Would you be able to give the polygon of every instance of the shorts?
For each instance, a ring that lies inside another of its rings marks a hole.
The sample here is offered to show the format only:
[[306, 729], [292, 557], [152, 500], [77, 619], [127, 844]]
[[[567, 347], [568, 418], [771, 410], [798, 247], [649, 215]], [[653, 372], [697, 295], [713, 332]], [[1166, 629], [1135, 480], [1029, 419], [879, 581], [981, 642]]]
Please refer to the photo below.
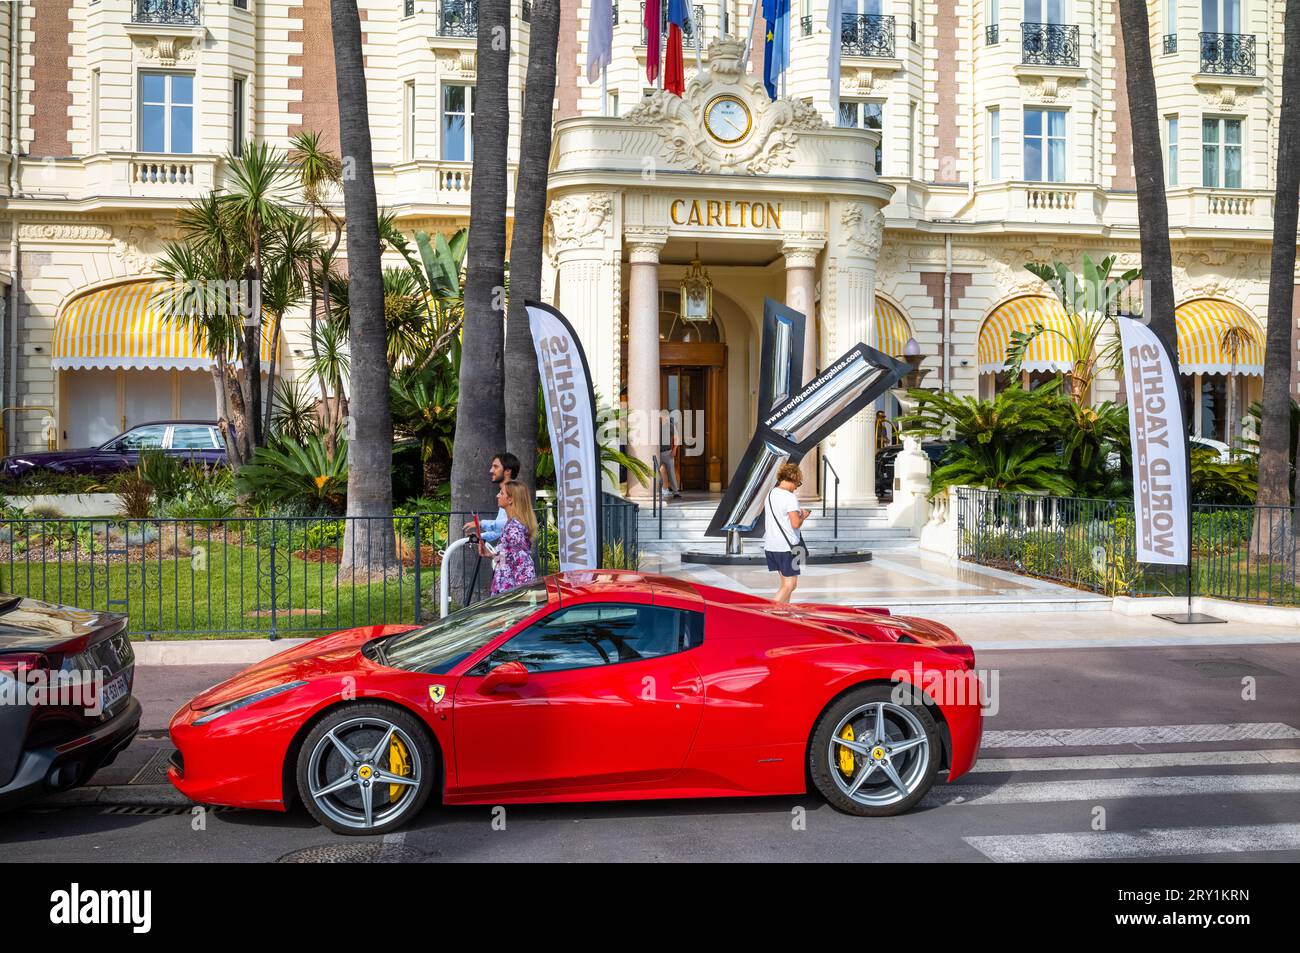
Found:
[[794, 554], [789, 551], [765, 551], [767, 566], [767, 570], [777, 572], [784, 577], [800, 576], [801, 571], [794, 561]]

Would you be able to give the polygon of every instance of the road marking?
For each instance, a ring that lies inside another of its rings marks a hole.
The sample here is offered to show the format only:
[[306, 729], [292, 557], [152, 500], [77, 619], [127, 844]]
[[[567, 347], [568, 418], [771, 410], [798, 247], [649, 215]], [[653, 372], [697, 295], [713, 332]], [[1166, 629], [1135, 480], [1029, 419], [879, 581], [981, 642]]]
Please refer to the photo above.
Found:
[[1197, 743], [1201, 742], [1300, 739], [1300, 730], [1283, 723], [1233, 723], [1228, 724], [1071, 728], [1028, 730], [988, 731], [983, 734], [982, 748], [1081, 747], [1100, 745]]
[[1154, 828], [1127, 832], [1105, 832], [975, 836], [963, 837], [964, 841], [995, 862], [1055, 862], [1097, 860], [1115, 860], [1127, 858], [1293, 850], [1300, 849], [1300, 824], [1265, 824], [1219, 827]]
[[1158, 776], [1131, 778], [1110, 778], [1012, 783], [1002, 785], [958, 783], [931, 790], [924, 800], [934, 804], [982, 805], [1096, 801], [1131, 798], [1202, 795], [1281, 794], [1300, 793], [1300, 774], [1270, 774], [1266, 775], [1228, 775]]
[[1300, 764], [1300, 749], [1281, 749], [1277, 750], [1256, 750], [1074, 756], [981, 759], [972, 769], [972, 773], [1054, 771], [1065, 770], [1131, 769], [1170, 767], [1271, 764]]

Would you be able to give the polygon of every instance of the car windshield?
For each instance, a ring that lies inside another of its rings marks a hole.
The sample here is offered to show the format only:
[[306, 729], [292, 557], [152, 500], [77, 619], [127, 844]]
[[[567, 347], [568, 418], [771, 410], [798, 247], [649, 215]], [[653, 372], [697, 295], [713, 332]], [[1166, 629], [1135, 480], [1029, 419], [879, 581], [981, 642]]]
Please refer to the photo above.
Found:
[[382, 663], [390, 667], [433, 674], [443, 674], [506, 630], [521, 621], [546, 604], [548, 598], [545, 579], [539, 579], [529, 584], [516, 588], [463, 609], [424, 627], [391, 637], [383, 641], [380, 650]]

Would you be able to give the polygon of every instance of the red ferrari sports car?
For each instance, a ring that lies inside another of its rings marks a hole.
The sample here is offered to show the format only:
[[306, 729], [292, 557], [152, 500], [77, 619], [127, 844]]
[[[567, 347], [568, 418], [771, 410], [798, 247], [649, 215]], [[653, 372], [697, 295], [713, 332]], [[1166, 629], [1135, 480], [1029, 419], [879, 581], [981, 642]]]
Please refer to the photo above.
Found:
[[902, 813], [921, 800], [941, 770], [952, 780], [973, 767], [981, 735], [981, 707], [972, 649], [939, 624], [868, 609], [802, 604], [790, 605], [666, 577], [618, 571], [551, 575], [424, 626], [372, 626], [339, 632], [290, 649], [197, 696], [173, 716], [169, 733], [178, 750], [168, 774], [174, 786], [196, 802], [284, 811], [298, 798], [318, 821], [338, 833], [383, 834], [412, 819], [435, 792], [447, 803], [551, 802], [804, 793], [809, 781], [839, 810], [866, 817]]

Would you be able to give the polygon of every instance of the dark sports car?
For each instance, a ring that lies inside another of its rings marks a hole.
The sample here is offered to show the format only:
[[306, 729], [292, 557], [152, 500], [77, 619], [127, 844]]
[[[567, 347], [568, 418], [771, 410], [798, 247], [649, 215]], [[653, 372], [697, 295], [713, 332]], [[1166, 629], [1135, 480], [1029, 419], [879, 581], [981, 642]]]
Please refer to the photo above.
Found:
[[126, 616], [83, 610], [0, 594], [0, 805], [5, 807], [52, 792], [83, 784], [100, 768], [112, 762], [134, 739], [141, 717], [141, 705], [131, 694], [135, 656], [125, 633]]
[[794, 794], [812, 784], [836, 809], [859, 816], [893, 815], [913, 807], [943, 771], [951, 781], [973, 767], [981, 734], [980, 694], [972, 649], [940, 623], [889, 615], [887, 610], [803, 604], [791, 605], [667, 577], [618, 571], [562, 573], [504, 593], [423, 627], [374, 625], [324, 636], [260, 663], [194, 698], [174, 715], [169, 730], [177, 749], [168, 777], [179, 790], [197, 802], [284, 811], [298, 799], [319, 822], [343, 834], [382, 834], [411, 820], [431, 797], [453, 805]]
[[65, 474], [110, 474], [128, 470], [136, 466], [141, 450], [156, 450], [206, 466], [223, 465], [226, 461], [223, 436], [216, 424], [209, 421], [180, 420], [145, 423], [129, 430], [98, 447], [91, 448], [18, 454], [0, 460], [0, 474], [14, 479], [34, 471], [43, 470]]

